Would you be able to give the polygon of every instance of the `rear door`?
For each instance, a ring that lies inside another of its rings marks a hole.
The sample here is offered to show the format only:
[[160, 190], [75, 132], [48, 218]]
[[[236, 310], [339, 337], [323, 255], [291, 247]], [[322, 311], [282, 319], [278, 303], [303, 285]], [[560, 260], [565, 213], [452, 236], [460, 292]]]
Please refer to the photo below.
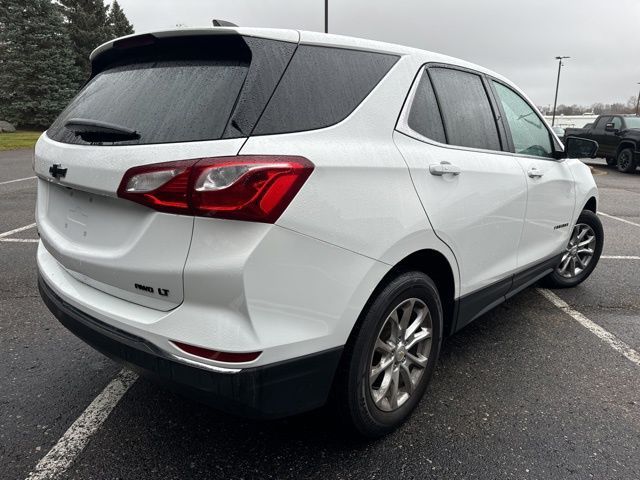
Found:
[[[437, 66], [423, 70], [414, 85], [402, 113], [394, 139], [408, 164], [414, 184], [435, 232], [454, 251], [460, 270], [461, 296], [487, 287], [487, 296], [478, 303], [486, 308], [486, 299], [498, 300], [510, 287], [510, 274], [516, 269], [518, 244], [522, 233], [526, 202], [526, 184], [521, 167], [508, 152], [503, 151], [501, 136], [502, 127], [496, 120], [485, 78], [476, 72]], [[464, 312], [463, 318], [470, 320], [477, 312]]]
[[[43, 246], [75, 278], [107, 293], [152, 308], [168, 310], [180, 304], [183, 298], [183, 270], [191, 242], [194, 217], [159, 212], [118, 197], [117, 191], [125, 172], [134, 166], [196, 158], [236, 155], [264, 108], [296, 47], [298, 33], [291, 32], [291, 42], [248, 37], [232, 34], [168, 38], [132, 37], [129, 42], [102, 53], [94, 62], [94, 76], [36, 145], [35, 171], [38, 176], [37, 222]], [[78, 119], [97, 125], [101, 122], [135, 131], [135, 135], [120, 137], [93, 127], [89, 135], [77, 127]]]
[[514, 154], [514, 160], [525, 170], [528, 191], [526, 217], [518, 254], [518, 265], [519, 269], [538, 263], [561, 252], [565, 245], [572, 227], [571, 222], [575, 204], [575, 183], [571, 172], [565, 161], [553, 159], [554, 149], [553, 138], [547, 125], [532, 106], [518, 93], [507, 85], [497, 81], [492, 81], [492, 85], [505, 119]]

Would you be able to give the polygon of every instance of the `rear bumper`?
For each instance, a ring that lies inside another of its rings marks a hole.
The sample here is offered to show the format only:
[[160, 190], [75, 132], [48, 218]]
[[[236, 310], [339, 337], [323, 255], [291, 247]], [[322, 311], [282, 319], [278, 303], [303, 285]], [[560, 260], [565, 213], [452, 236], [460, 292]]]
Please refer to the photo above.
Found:
[[67, 329], [97, 350], [111, 358], [133, 369], [182, 392], [191, 397], [230, 413], [253, 418], [277, 418], [297, 414], [322, 406], [327, 400], [342, 351], [340, 347], [268, 365], [244, 369], [234, 373], [222, 373], [182, 363], [146, 340], [107, 324], [81, 311], [63, 300], [46, 283], [40, 275], [38, 281], [40, 294], [49, 309]]

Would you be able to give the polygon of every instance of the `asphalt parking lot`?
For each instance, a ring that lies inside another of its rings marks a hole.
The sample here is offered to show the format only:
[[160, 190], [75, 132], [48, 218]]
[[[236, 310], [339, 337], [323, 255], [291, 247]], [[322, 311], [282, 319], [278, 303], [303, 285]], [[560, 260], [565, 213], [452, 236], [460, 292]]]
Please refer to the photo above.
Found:
[[[112, 380], [122, 369], [68, 333], [45, 308], [37, 293], [35, 258], [37, 235], [34, 227], [6, 234], [34, 223], [35, 189], [29, 150], [0, 153], [0, 463], [0, 479], [44, 478], [59, 465], [70, 466], [58, 478], [78, 479], [227, 478], [583, 478], [640, 479], [640, 357], [635, 357], [640, 349], [640, 174], [621, 174], [598, 161], [594, 162], [606, 239], [602, 260], [590, 279], [574, 290], [557, 291], [555, 304], [536, 287], [528, 289], [446, 341], [433, 382], [413, 418], [392, 436], [368, 444], [348, 438], [327, 410], [275, 422], [252, 422], [227, 416], [180, 397], [142, 378], [124, 377], [128, 390], [119, 398]], [[116, 394], [119, 399], [110, 414], [106, 405]]]

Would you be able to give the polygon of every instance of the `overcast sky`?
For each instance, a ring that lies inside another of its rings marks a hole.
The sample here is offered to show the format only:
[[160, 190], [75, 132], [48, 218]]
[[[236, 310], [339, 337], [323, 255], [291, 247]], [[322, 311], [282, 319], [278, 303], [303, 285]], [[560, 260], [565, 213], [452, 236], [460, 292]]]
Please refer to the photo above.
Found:
[[[506, 76], [519, 85], [539, 106], [552, 105], [557, 71], [556, 55], [570, 55], [563, 68], [558, 103], [581, 104], [624, 102], [638, 93], [640, 79], [640, 0], [329, 0], [329, 32], [398, 43], [451, 55], [480, 64]], [[137, 32], [175, 27], [177, 23], [189, 26], [210, 26], [212, 18], [226, 19], [242, 26], [271, 27], [323, 31], [324, 0], [118, 0]]]

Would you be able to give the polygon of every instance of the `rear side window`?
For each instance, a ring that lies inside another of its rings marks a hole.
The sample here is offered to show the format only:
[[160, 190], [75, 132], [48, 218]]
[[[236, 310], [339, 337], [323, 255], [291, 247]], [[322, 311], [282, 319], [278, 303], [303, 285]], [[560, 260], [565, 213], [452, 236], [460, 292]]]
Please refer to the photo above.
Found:
[[67, 143], [88, 144], [64, 125], [71, 119], [95, 120], [135, 130], [140, 138], [103, 143], [107, 145], [168, 143], [211, 140], [248, 136], [281, 77], [295, 49], [295, 44], [232, 35], [203, 38], [161, 39], [152, 45], [131, 49], [117, 58], [117, 47], [106, 56], [116, 56], [99, 65], [99, 71], [76, 97], [49, 129], [47, 135], [52, 139]]
[[435, 91], [441, 110], [448, 142], [452, 145], [491, 150], [501, 150], [501, 145], [495, 119], [488, 96], [480, 76], [472, 73], [446, 68], [429, 68], [429, 73], [432, 79]]
[[437, 141], [441, 143], [446, 143], [446, 138], [444, 128], [431, 82], [425, 70], [422, 76], [415, 93], [407, 121], [408, 125], [411, 129], [427, 138]]
[[398, 56], [363, 51], [306, 45], [301, 45], [297, 49], [285, 74], [254, 131], [258, 135], [285, 133], [323, 128], [338, 123], [347, 117], [366, 97], [397, 61]]

